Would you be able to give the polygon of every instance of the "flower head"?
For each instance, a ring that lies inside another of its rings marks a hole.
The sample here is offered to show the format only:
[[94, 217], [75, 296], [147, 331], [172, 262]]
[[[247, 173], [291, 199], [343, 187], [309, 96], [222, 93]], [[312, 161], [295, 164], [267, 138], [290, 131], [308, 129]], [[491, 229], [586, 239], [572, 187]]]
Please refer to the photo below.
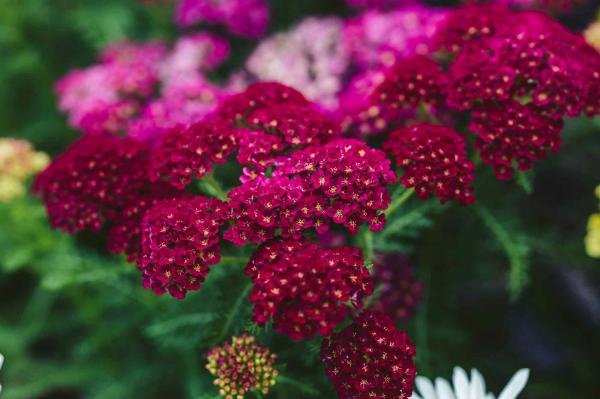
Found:
[[201, 121], [188, 126], [176, 126], [160, 138], [157, 148], [152, 153], [150, 168], [150, 178], [155, 181], [161, 178], [169, 182], [176, 188], [183, 189], [195, 177], [200, 178], [206, 174], [211, 172], [213, 163], [224, 163], [228, 155], [234, 150], [237, 140], [238, 130], [224, 123], [216, 121]]
[[405, 170], [400, 180], [402, 184], [409, 188], [415, 188], [416, 193], [421, 199], [425, 199], [431, 194], [437, 196], [442, 203], [454, 199], [466, 204], [472, 203], [475, 199], [473, 192], [472, 182], [474, 178], [474, 164], [467, 158], [466, 143], [465, 138], [452, 129], [441, 125], [420, 124], [409, 127], [399, 129], [391, 133], [385, 144], [386, 151], [396, 159], [396, 164]]
[[405, 398], [411, 395], [416, 373], [416, 369], [412, 359], [416, 354], [414, 346], [406, 333], [397, 329], [389, 317], [379, 312], [364, 311], [352, 324], [337, 334], [323, 341], [321, 349], [321, 357], [326, 367], [326, 374], [333, 383], [340, 398], [382, 398], [386, 397], [395, 398]]
[[415, 279], [414, 272], [414, 268], [407, 256], [396, 252], [392, 253], [377, 254], [375, 258], [375, 283], [381, 285], [381, 291], [376, 307], [396, 320], [409, 320], [413, 315], [422, 298], [424, 290], [424, 285]]
[[347, 49], [341, 39], [343, 21], [335, 17], [310, 17], [303, 20], [288, 32], [278, 33], [262, 41], [247, 60], [246, 67], [250, 73], [260, 80], [274, 80], [300, 89], [308, 98], [329, 109], [334, 108], [337, 104], [337, 93], [341, 89], [343, 79], [349, 65], [349, 58]]
[[227, 342], [223, 345], [212, 348], [206, 355], [208, 360], [207, 369], [215, 377], [214, 384], [219, 387], [219, 393], [226, 399], [243, 399], [246, 393], [254, 391], [264, 394], [268, 393], [270, 389], [275, 383], [278, 372], [274, 367], [276, 355], [270, 353], [269, 349], [258, 344], [253, 336], [245, 333], [240, 336], [232, 337], [231, 343]]
[[176, 299], [183, 299], [188, 291], [198, 290], [209, 271], [209, 265], [217, 264], [220, 260], [219, 233], [226, 211], [226, 204], [218, 200], [201, 197], [194, 197], [158, 202], [145, 214], [142, 225], [141, 242], [141, 255], [138, 260], [138, 268], [143, 272], [143, 283], [145, 288], [150, 288], [160, 295], [168, 291]]
[[[494, 395], [486, 392], [485, 382], [481, 374], [475, 369], [471, 369], [471, 378], [470, 380], [465, 370], [459, 367], [455, 367], [453, 377], [453, 388], [447, 380], [440, 378], [436, 378], [435, 385], [432, 381], [425, 377], [420, 376], [416, 377], [416, 387], [419, 393], [414, 393], [409, 399], [451, 399], [455, 397], [463, 399], [495, 399]], [[497, 399], [516, 399], [526, 385], [529, 375], [529, 369], [522, 369], [517, 371], [499, 395]]]
[[341, 135], [341, 127], [335, 121], [311, 107], [292, 104], [284, 104], [258, 109], [246, 118], [252, 130], [241, 136], [240, 141], [240, 151], [237, 159], [241, 164], [253, 165], [259, 172], [273, 164], [277, 158], [292, 149], [302, 148], [312, 144], [322, 144], [337, 138]]
[[40, 195], [46, 206], [50, 221], [53, 227], [59, 228], [71, 233], [83, 230], [99, 231], [104, 223], [115, 219], [123, 208], [132, 202], [148, 184], [146, 176], [148, 165], [148, 150], [145, 145], [135, 141], [107, 136], [88, 135], [77, 140], [67, 151], [57, 158], [37, 177], [33, 187], [33, 192]]
[[233, 95], [224, 100], [217, 112], [217, 116], [231, 123], [235, 124], [245, 120], [252, 112], [275, 105], [290, 104], [305, 106], [309, 105], [309, 101], [298, 91], [292, 88], [276, 82], [257, 82], [248, 86], [245, 91]]
[[182, 192], [165, 183], [155, 183], [145, 189], [127, 205], [123, 209], [115, 218], [113, 225], [109, 231], [108, 236], [108, 250], [113, 253], [125, 253], [129, 262], [135, 261], [139, 258], [141, 251], [141, 239], [142, 221], [147, 211], [159, 202], [166, 200], [185, 197], [187, 195]]
[[390, 168], [390, 162], [382, 151], [371, 148], [361, 141], [349, 139], [338, 139], [321, 146], [312, 146], [294, 153], [277, 168], [273, 175], [280, 176], [289, 176], [311, 188], [315, 198], [319, 198], [322, 210], [315, 206], [308, 210], [310, 215], [317, 216], [325, 215], [335, 223], [344, 225], [351, 233], [356, 233], [363, 222], [367, 223], [373, 232], [381, 230], [385, 224], [383, 212], [391, 202], [387, 187], [397, 178]]
[[557, 152], [561, 144], [560, 134], [563, 124], [562, 120], [555, 120], [542, 116], [532, 104], [523, 105], [515, 101], [510, 101], [500, 105], [476, 108], [473, 111], [473, 117], [468, 129], [477, 134], [475, 148], [480, 151], [482, 161], [492, 166], [498, 179], [507, 180], [513, 177], [515, 169], [515, 163], [518, 170], [523, 171], [530, 169], [534, 163], [543, 159], [551, 152]]
[[180, 0], [176, 14], [176, 20], [179, 25], [184, 27], [193, 25], [200, 22], [217, 23], [225, 25], [232, 33], [253, 38], [262, 36], [266, 29], [269, 21], [270, 15], [269, 9], [265, 0], [220, 0], [216, 1], [198, 0]]
[[246, 267], [245, 273], [250, 276], [254, 284], [249, 300], [254, 303], [253, 320], [262, 326], [272, 317], [275, 330], [296, 340], [313, 338], [316, 333], [325, 336], [331, 335], [338, 324], [343, 321], [347, 312], [346, 302], [352, 301], [355, 306], [360, 307], [362, 298], [372, 294], [373, 288], [368, 269], [364, 265], [363, 258], [358, 248], [344, 247], [332, 249], [323, 249], [305, 239], [295, 240], [294, 239], [272, 241], [262, 245], [255, 253]]
[[401, 60], [418, 54], [423, 55], [429, 54], [433, 48], [432, 39], [438, 24], [446, 17], [446, 10], [414, 5], [410, 5], [386, 11], [369, 10], [357, 17], [347, 21], [344, 27], [344, 42], [353, 60], [362, 70], [384, 66], [388, 67]]
[[397, 121], [403, 109], [413, 110], [422, 105], [429, 107], [440, 105], [443, 101], [446, 90], [446, 76], [440, 65], [425, 56], [416, 56], [396, 62], [393, 66], [386, 71], [384, 79], [372, 92], [370, 96], [370, 102], [373, 114], [384, 121], [389, 122]]

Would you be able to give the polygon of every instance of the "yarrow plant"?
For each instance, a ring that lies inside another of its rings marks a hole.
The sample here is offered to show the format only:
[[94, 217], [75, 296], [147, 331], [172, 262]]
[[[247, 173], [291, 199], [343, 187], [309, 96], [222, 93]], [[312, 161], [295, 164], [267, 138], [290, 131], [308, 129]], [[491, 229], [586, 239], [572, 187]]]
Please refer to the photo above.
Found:
[[[195, 316], [222, 324], [222, 329], [208, 328], [198, 333], [214, 347], [207, 355], [209, 372], [214, 375], [221, 397], [239, 399], [247, 393], [266, 395], [277, 379], [287, 382], [274, 368], [275, 356], [256, 342], [255, 336], [269, 343], [322, 340], [320, 358], [339, 398], [455, 398], [470, 386], [476, 397], [489, 398], [477, 373], [470, 384], [459, 371], [453, 392], [448, 383], [417, 379], [418, 393], [414, 394], [416, 347], [395, 322], [407, 322], [417, 311], [429, 280], [417, 281], [413, 267], [401, 252], [413, 250], [404, 238], [414, 239], [435, 221], [428, 212], [451, 210], [463, 205], [465, 214], [473, 209], [511, 256], [511, 280], [518, 280], [523, 251], [492, 214], [476, 202], [476, 179], [485, 178], [478, 164], [490, 165], [498, 180], [508, 180], [559, 149], [565, 118], [599, 114], [600, 54], [577, 35], [541, 13], [515, 11], [500, 5], [470, 5], [450, 10], [385, 1], [351, 1], [352, 5], [371, 8], [354, 18], [307, 18], [290, 31], [266, 38], [227, 83], [213, 83], [210, 76], [227, 82], [226, 68], [216, 71], [229, 56], [229, 42], [208, 32], [189, 33], [173, 44], [121, 42], [104, 48], [95, 66], [69, 73], [56, 86], [60, 108], [83, 135], [36, 178], [32, 189], [44, 202], [51, 225], [72, 234], [85, 231], [103, 237], [110, 253], [121, 253], [136, 265], [147, 293], [166, 294], [181, 300], [193, 295], [231, 307], [230, 314], [199, 313]], [[255, 38], [263, 35], [269, 16], [265, 1], [183, 0], [178, 5], [177, 22], [188, 28], [198, 23], [224, 23], [231, 32]], [[520, 371], [517, 382], [500, 399], [516, 397], [527, 379]], [[241, 270], [251, 281], [234, 296]], [[215, 285], [228, 286], [214, 296]], [[253, 332], [226, 340], [242, 330]], [[151, 326], [149, 335], [162, 327]], [[273, 331], [288, 337], [274, 338]]]
[[216, 377], [214, 383], [219, 389], [219, 393], [225, 399], [244, 399], [246, 392], [256, 392], [260, 394], [268, 394], [270, 389], [276, 382], [278, 372], [274, 367], [277, 357], [266, 348], [257, 343], [254, 337], [248, 334], [232, 337], [231, 343], [226, 343], [222, 346], [213, 347], [206, 355], [208, 362], [206, 367], [210, 373]]

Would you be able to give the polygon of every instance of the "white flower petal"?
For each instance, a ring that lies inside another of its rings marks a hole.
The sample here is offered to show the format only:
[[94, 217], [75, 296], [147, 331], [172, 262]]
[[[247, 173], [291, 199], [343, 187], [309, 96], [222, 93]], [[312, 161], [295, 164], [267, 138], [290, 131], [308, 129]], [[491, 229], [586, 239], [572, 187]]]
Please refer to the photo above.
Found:
[[454, 367], [453, 379], [454, 389], [457, 399], [469, 399], [469, 383], [467, 374], [464, 369], [458, 367]]
[[435, 382], [438, 399], [456, 399], [452, 390], [452, 388], [448, 381], [442, 378], [436, 378]]
[[4, 360], [4, 357], [1, 353], [0, 355], [0, 369], [2, 368]]
[[437, 399], [434, 387], [432, 383], [428, 378], [419, 376], [416, 379], [416, 385], [418, 389], [421, 396], [425, 399]]
[[498, 399], [514, 399], [518, 397], [518, 396], [524, 388], [528, 380], [529, 376], [529, 369], [522, 369], [517, 371], [499, 395]]
[[471, 374], [470, 395], [469, 398], [472, 399], [485, 399], [485, 383], [481, 374], [475, 369], [471, 369]]
[[416, 392], [413, 392], [413, 393], [409, 399], [421, 399], [419, 395], [418, 396]]

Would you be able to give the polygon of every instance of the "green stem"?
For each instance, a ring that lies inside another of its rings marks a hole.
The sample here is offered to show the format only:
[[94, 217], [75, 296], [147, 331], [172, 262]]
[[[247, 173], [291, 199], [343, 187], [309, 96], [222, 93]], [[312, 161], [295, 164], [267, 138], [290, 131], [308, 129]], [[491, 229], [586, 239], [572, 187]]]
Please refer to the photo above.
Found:
[[372, 265], [374, 256], [373, 234], [370, 229], [366, 228], [363, 233], [364, 249], [364, 258], [365, 264], [369, 267]]
[[248, 263], [249, 259], [245, 257], [237, 256], [222, 256], [219, 264], [238, 265], [245, 265]]
[[250, 292], [252, 284], [248, 283], [242, 292], [241, 292], [228, 315], [224, 324], [221, 332], [214, 341], [215, 344], [217, 344], [224, 340], [227, 336], [234, 320], [235, 319], [244, 300]]
[[298, 389], [299, 391], [308, 395], [314, 395], [318, 393], [313, 387], [295, 379], [294, 379], [281, 374], [277, 376], [277, 382], [280, 383], [286, 384]]
[[261, 392], [259, 391], [255, 391], [255, 395], [257, 399], [263, 399], [263, 396]]
[[413, 188], [410, 188], [403, 192], [401, 195], [391, 202], [390, 206], [386, 209], [385, 213], [386, 217], [389, 217], [392, 213], [409, 199], [414, 193], [415, 192]]
[[203, 177], [201, 181], [204, 185], [209, 193], [222, 200], [225, 201], [227, 200], [227, 194], [219, 182], [215, 179], [213, 174], [209, 173]]
[[431, 289], [431, 273], [429, 260], [428, 260], [420, 264], [421, 272], [421, 280], [425, 287], [423, 298], [420, 305], [418, 313], [415, 319], [416, 326], [416, 343], [419, 350], [417, 355], [421, 361], [421, 366], [425, 372], [425, 370], [429, 371], [429, 357], [428, 334], [428, 306]]

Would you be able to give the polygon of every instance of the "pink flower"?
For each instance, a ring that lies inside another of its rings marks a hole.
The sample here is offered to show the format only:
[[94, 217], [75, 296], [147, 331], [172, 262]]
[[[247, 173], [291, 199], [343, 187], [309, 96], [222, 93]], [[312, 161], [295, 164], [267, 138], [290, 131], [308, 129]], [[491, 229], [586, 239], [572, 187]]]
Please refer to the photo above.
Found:
[[269, 21], [270, 15], [269, 8], [264, 0], [180, 0], [176, 14], [176, 20], [179, 25], [184, 26], [189, 26], [200, 22], [224, 24], [232, 33], [253, 38], [256, 38], [264, 35]]

